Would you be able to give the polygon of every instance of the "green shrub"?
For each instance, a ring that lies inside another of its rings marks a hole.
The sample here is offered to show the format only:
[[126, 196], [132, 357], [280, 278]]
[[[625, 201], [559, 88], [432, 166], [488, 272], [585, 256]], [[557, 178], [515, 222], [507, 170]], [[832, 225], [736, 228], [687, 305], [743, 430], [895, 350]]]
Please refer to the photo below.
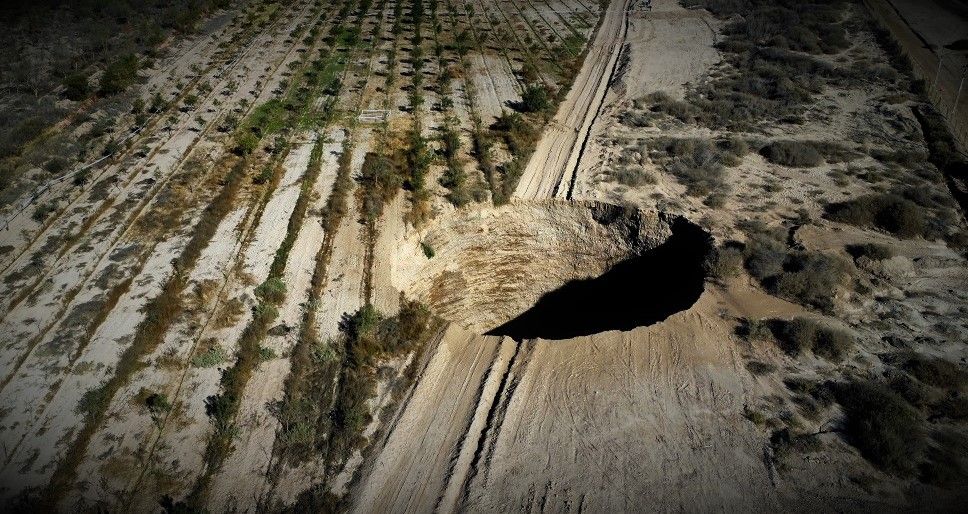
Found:
[[274, 305], [266, 303], [259, 303], [254, 309], [254, 316], [253, 323], [266, 326], [278, 317], [278, 310]]
[[278, 132], [286, 127], [289, 115], [286, 105], [280, 99], [272, 99], [257, 107], [253, 110], [244, 124], [245, 127], [260, 139]]
[[794, 141], [778, 141], [769, 144], [761, 149], [760, 153], [770, 162], [790, 167], [813, 167], [821, 164], [823, 160], [817, 149], [813, 144]]
[[369, 219], [374, 220], [382, 215], [384, 205], [392, 199], [403, 185], [404, 180], [393, 161], [387, 156], [380, 153], [369, 152], [365, 155], [360, 176], [358, 180], [362, 188], [363, 200], [363, 211]]
[[145, 398], [144, 403], [147, 408], [154, 417], [170, 410], [172, 406], [166, 395], [162, 393], [153, 393]]
[[42, 223], [47, 220], [48, 217], [56, 211], [58, 207], [56, 203], [52, 202], [45, 202], [37, 206], [32, 213], [31, 218], [38, 223]]
[[102, 94], [111, 95], [119, 93], [125, 90], [136, 80], [139, 67], [139, 61], [136, 55], [131, 54], [122, 56], [107, 66], [100, 80], [100, 91]]
[[854, 199], [828, 205], [826, 209], [826, 217], [832, 221], [868, 228], [877, 228], [901, 237], [908, 238], [918, 236], [924, 236], [928, 234], [928, 221], [923, 209], [913, 202], [909, 200], [893, 194], [869, 194]]
[[266, 362], [275, 359], [277, 356], [276, 352], [272, 348], [264, 346], [259, 346], [259, 362]]
[[156, 92], [152, 99], [149, 109], [150, 113], [157, 113], [161, 111], [165, 108], [166, 103], [159, 92]]
[[228, 356], [224, 349], [220, 345], [215, 345], [198, 353], [192, 357], [191, 363], [193, 367], [202, 368], [208, 368], [215, 367], [223, 363], [227, 360]]
[[94, 419], [100, 413], [106, 410], [111, 400], [110, 391], [105, 387], [105, 383], [100, 386], [87, 390], [80, 399], [75, 409], [75, 412], [82, 415], [88, 420]]
[[63, 84], [65, 88], [65, 95], [69, 100], [78, 101], [86, 99], [91, 94], [91, 88], [87, 75], [81, 72], [77, 72], [69, 75], [64, 79]]
[[275, 277], [270, 277], [255, 289], [255, 295], [263, 301], [267, 302], [274, 305], [279, 305], [285, 300], [286, 292], [286, 287], [281, 278]]
[[526, 87], [522, 94], [521, 108], [525, 112], [542, 112], [550, 109], [551, 103], [548, 91], [544, 86], [536, 84], [531, 84]]
[[234, 151], [237, 155], [244, 156], [252, 154], [258, 147], [260, 140], [256, 135], [248, 131], [241, 131], [236, 133]]
[[922, 421], [918, 413], [899, 396], [881, 383], [857, 380], [835, 386], [835, 394], [846, 415], [845, 430], [848, 441], [856, 447], [866, 459], [887, 472], [899, 475], [908, 475], [914, 471], [920, 459], [925, 445]]

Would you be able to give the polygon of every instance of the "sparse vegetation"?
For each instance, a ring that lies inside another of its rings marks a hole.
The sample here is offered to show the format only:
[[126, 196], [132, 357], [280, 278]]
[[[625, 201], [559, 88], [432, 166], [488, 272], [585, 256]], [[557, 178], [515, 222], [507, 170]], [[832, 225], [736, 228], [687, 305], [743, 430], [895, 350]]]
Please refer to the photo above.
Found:
[[879, 261], [888, 259], [894, 256], [894, 251], [889, 247], [885, 245], [876, 243], [865, 243], [848, 245], [844, 249], [856, 260], [864, 258], [874, 261]]
[[915, 471], [925, 446], [924, 430], [919, 414], [899, 396], [881, 383], [857, 380], [838, 385], [835, 389], [836, 398], [843, 408], [846, 416], [845, 429], [848, 440], [859, 449], [864, 457], [885, 471], [900, 475], [909, 475]]
[[759, 151], [767, 160], [773, 163], [791, 167], [813, 167], [822, 163], [823, 159], [819, 151], [812, 144], [798, 141], [779, 141], [768, 144]]
[[829, 205], [826, 210], [826, 216], [830, 220], [862, 227], [877, 228], [901, 237], [928, 236], [928, 221], [925, 216], [924, 210], [912, 201], [893, 194], [869, 194], [850, 200]]
[[811, 352], [830, 361], [841, 361], [855, 346], [855, 338], [847, 331], [835, 328], [811, 318], [798, 317], [789, 321], [783, 320], [774, 320], [771, 324], [771, 329], [780, 347], [788, 354], [795, 357], [799, 356], [807, 352]]
[[835, 305], [834, 300], [839, 291], [846, 289], [851, 282], [850, 264], [837, 256], [824, 253], [788, 249], [782, 240], [783, 235], [760, 228], [751, 228], [744, 252], [746, 269], [770, 292], [785, 298], [829, 312], [833, 312]]

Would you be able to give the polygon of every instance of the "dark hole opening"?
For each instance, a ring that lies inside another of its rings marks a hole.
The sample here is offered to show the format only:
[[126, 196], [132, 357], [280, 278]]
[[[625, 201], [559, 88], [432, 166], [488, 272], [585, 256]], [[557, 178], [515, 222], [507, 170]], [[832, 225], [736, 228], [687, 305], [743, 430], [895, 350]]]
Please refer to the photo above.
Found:
[[641, 255], [622, 261], [600, 276], [592, 279], [574, 280], [555, 290], [544, 294], [533, 307], [511, 320], [489, 331], [488, 335], [504, 335], [518, 340], [537, 338], [556, 340], [590, 335], [611, 330], [627, 330], [660, 322], [675, 313], [690, 308], [703, 292], [705, 276], [702, 263], [711, 247], [711, 237], [697, 226], [680, 219], [673, 224], [671, 236], [661, 245]]

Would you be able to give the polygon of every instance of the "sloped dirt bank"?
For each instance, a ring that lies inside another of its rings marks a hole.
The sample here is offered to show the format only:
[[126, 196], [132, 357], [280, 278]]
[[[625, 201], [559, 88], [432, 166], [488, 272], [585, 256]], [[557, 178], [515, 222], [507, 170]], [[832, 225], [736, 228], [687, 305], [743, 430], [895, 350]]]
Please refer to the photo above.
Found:
[[504, 207], [460, 211], [444, 218], [403, 243], [392, 274], [395, 286], [409, 296], [429, 304], [439, 315], [475, 332], [522, 338], [564, 339], [611, 330], [626, 330], [654, 323], [691, 306], [703, 292], [702, 262], [711, 242], [708, 234], [685, 219], [658, 212], [594, 202], [545, 201], [541, 202], [518, 202]]

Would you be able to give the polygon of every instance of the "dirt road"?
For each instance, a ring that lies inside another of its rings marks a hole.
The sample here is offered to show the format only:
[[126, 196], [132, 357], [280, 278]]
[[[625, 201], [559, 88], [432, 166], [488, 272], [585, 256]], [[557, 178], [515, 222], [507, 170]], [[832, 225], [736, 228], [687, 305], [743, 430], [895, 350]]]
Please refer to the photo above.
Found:
[[[952, 133], [964, 149], [968, 144], [968, 86], [963, 85], [965, 57], [943, 47], [945, 41], [951, 42], [961, 30], [968, 34], [968, 23], [938, 3], [879, 0], [865, 0], [865, 4], [878, 23], [890, 32], [910, 59], [916, 76], [926, 82], [928, 95], [940, 112], [945, 115]], [[939, 51], [944, 59], [939, 67]]]
[[623, 0], [609, 6], [594, 40], [589, 48], [582, 67], [566, 97], [560, 105], [557, 113], [544, 132], [513, 195], [514, 199], [534, 199], [555, 197], [570, 198], [571, 182], [592, 126], [602, 106], [610, 80], [618, 64], [618, 58], [628, 30], [628, 10], [632, 4], [632, 0]]

